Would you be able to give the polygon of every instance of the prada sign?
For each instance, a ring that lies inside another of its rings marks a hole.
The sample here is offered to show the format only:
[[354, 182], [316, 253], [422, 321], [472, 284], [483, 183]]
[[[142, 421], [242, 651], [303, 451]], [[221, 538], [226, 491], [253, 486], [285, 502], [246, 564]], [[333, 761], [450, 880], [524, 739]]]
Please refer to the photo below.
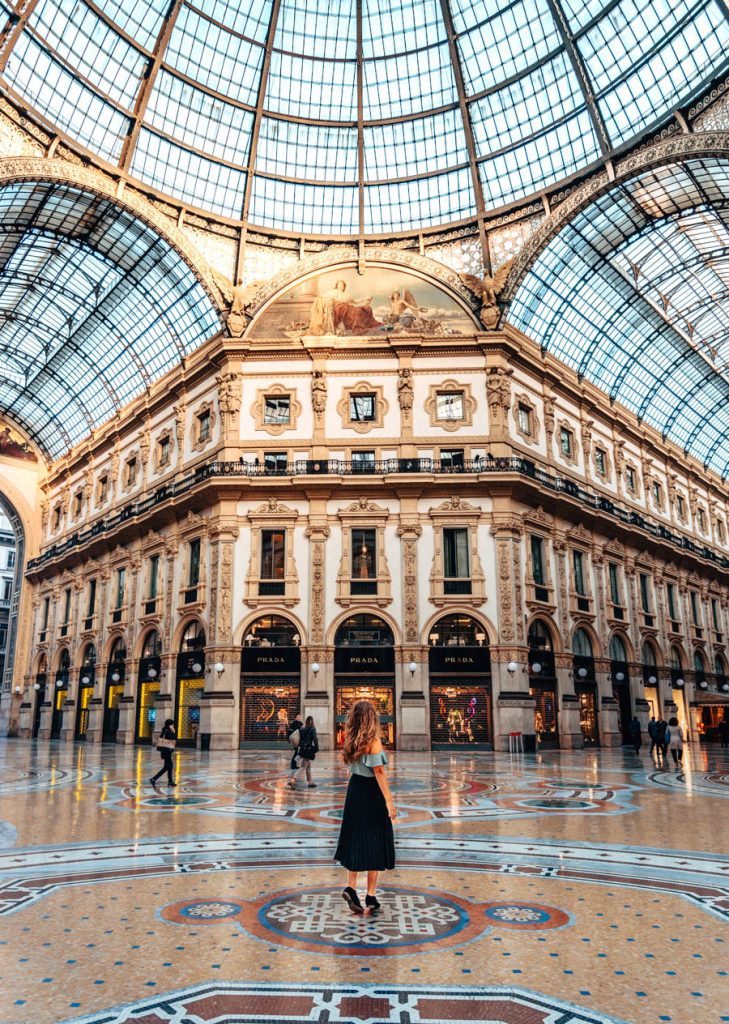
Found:
[[258, 647], [244, 647], [242, 653], [242, 667], [243, 673], [258, 674], [299, 673], [301, 661], [300, 648], [294, 647], [256, 646]]
[[335, 649], [335, 673], [368, 675], [366, 674], [394, 673], [394, 647], [347, 647]]
[[490, 660], [488, 647], [449, 647], [432, 647], [429, 653], [429, 665], [431, 673], [438, 673], [447, 674], [452, 673], [482, 675], [490, 674]]

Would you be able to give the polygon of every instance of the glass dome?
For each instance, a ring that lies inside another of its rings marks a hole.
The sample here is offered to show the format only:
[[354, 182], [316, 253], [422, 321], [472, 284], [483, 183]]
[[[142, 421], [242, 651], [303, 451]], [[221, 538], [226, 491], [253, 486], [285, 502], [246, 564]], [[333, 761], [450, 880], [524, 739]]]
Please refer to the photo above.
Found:
[[729, 24], [723, 2], [674, 0], [379, 0], [80, 0], [39, 0], [37, 4], [0, 5], [8, 20], [0, 65], [7, 94], [108, 165], [192, 208], [274, 232], [332, 237], [394, 235], [475, 220], [560, 184], [633, 143], [695, 97], [728, 66]]

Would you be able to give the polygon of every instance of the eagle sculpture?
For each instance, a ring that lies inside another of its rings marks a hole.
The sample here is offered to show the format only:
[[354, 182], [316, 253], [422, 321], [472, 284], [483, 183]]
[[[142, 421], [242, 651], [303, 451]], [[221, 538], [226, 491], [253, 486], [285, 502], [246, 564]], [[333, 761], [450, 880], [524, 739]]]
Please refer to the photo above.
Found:
[[502, 292], [513, 263], [513, 258], [501, 266], [493, 276], [485, 276], [481, 278], [468, 274], [460, 273], [459, 278], [473, 293], [481, 299], [480, 319], [484, 327], [489, 330], [494, 330], [498, 323], [500, 312], [497, 300], [498, 295]]

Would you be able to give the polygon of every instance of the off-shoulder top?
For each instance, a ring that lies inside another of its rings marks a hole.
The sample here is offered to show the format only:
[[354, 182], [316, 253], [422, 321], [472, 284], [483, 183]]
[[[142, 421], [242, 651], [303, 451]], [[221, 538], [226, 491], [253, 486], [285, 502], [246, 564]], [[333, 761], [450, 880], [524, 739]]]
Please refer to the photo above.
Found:
[[384, 751], [374, 754], [362, 754], [359, 759], [349, 766], [350, 773], [371, 778], [375, 775], [374, 768], [380, 766], [386, 766], [388, 763], [387, 755]]

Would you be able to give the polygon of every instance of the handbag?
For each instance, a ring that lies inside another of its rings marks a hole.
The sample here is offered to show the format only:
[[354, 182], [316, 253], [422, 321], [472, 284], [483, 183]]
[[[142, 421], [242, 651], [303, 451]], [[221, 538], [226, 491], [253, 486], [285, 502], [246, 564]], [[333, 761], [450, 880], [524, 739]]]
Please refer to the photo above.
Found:
[[176, 745], [176, 740], [169, 738], [164, 738], [160, 737], [157, 742], [157, 750], [174, 750]]
[[289, 742], [292, 747], [296, 749], [299, 745], [300, 741], [300, 730], [296, 728], [289, 736]]

